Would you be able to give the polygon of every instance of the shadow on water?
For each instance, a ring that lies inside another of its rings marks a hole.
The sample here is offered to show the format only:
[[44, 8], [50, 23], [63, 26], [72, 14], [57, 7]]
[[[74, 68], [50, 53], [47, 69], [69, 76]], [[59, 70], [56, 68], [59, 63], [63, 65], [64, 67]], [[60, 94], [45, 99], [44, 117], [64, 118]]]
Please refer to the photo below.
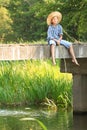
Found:
[[25, 121], [21, 121], [20, 119], [25, 118], [33, 118], [37, 119], [43, 123], [47, 128], [47, 130], [87, 130], [87, 117], [86, 115], [82, 116], [84, 115], [74, 115], [73, 117], [73, 112], [71, 111], [58, 111], [50, 110], [39, 108], [18, 108], [14, 109], [16, 108], [12, 109], [14, 108], [10, 109], [0, 109], [0, 130], [43, 130], [39, 124], [38, 126], [38, 123], [34, 121], [30, 120]]
[[82, 114], [78, 113], [80, 114], [74, 114], [73, 117], [73, 125], [72, 130], [87, 130], [87, 113]]

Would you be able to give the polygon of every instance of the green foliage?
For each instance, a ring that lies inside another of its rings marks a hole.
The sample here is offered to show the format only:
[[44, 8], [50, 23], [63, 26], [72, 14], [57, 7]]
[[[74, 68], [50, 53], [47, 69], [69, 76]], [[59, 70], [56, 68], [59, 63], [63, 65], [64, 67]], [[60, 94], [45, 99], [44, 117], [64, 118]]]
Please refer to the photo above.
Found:
[[5, 36], [9, 34], [9, 31], [11, 31], [11, 26], [12, 20], [10, 18], [9, 13], [7, 9], [3, 7], [0, 7], [0, 40], [2, 41], [4, 37], [7, 37]]
[[[87, 39], [87, 27], [86, 29], [87, 21], [86, 23], [87, 15], [87, 0], [76, 0], [78, 1], [72, 0], [3, 0], [0, 1], [0, 6], [5, 8], [4, 12], [8, 17], [9, 20], [14, 22], [11, 24], [9, 23], [7, 19], [6, 20], [9, 26], [11, 26], [11, 28], [10, 32], [8, 27], [7, 29], [7, 25], [3, 28], [4, 24], [1, 24], [0, 28], [1, 27], [4, 31], [4, 35], [2, 30], [1, 32], [1, 37], [5, 37], [5, 42], [10, 41], [15, 41], [19, 43], [21, 41], [25, 41], [23, 42], [30, 41], [36, 41], [42, 39], [46, 40], [47, 34], [47, 27], [46, 20], [49, 13], [53, 11], [59, 11], [62, 13], [63, 17], [61, 24], [62, 24], [65, 31], [66, 32], [70, 35], [68, 38], [66, 34], [64, 36], [65, 39], [71, 40], [70, 36], [73, 40], [74, 39], [86, 41]], [[6, 9], [8, 11], [7, 15], [5, 12]], [[1, 23], [1, 19], [0, 21]], [[70, 39], [68, 39], [69, 37]], [[2, 11], [1, 12], [2, 14]], [[10, 33], [7, 33], [8, 32]]]
[[[37, 61], [24, 61], [22, 62], [1, 62], [0, 65], [0, 103], [3, 104], [11, 105], [32, 104], [40, 104], [45, 101], [44, 100], [48, 98], [50, 102], [52, 99], [53, 101], [51, 104], [53, 107], [59, 104], [60, 104], [59, 96], [62, 95], [63, 95], [64, 98], [66, 95], [67, 93], [67, 96], [66, 100], [64, 99], [63, 103], [60, 103], [66, 108], [71, 105], [70, 104], [68, 100], [69, 99], [71, 103], [72, 94], [71, 93], [71, 75], [65, 74], [65, 75], [60, 73], [59, 71], [59, 67], [57, 65], [56, 67], [52, 66], [49, 62]], [[67, 103], [67, 105], [65, 105], [65, 100]], [[53, 105], [53, 102], [54, 102], [55, 105]], [[66, 94], [64, 94], [65, 92]]]
[[46, 21], [44, 17], [45, 13], [44, 11], [46, 10], [44, 5], [43, 2], [41, 4], [39, 1], [35, 1], [31, 2], [32, 1], [27, 1], [21, 0], [17, 2], [15, 2], [15, 0], [11, 1], [9, 8], [11, 13], [12, 18], [14, 22], [13, 26], [14, 34], [13, 36], [16, 41], [20, 41], [20, 39], [23, 39], [24, 41], [31, 40], [36, 40], [41, 39], [46, 36], [43, 35], [46, 35], [46, 29], [45, 25], [46, 27], [45, 21]]
[[10, 0], [0, 0], [0, 6], [7, 7], [9, 4]]
[[76, 0], [78, 1], [73, 0], [69, 1], [69, 0], [65, 3], [64, 4], [64, 5], [62, 9], [63, 15], [64, 18], [63, 23], [65, 26], [64, 26], [67, 32], [73, 37], [79, 40], [83, 40], [83, 41], [87, 40], [86, 35], [87, 37], [87, 28], [85, 28], [87, 24], [86, 20], [87, 18], [87, 8], [86, 10], [87, 5], [87, 1], [85, 0], [86, 1], [82, 0]]

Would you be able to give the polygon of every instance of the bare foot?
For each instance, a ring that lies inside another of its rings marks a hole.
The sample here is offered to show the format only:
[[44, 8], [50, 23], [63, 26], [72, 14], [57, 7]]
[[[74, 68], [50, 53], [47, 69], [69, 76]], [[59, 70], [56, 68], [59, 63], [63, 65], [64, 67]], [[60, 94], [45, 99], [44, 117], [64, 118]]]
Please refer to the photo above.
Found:
[[55, 59], [52, 59], [52, 63], [55, 67], [56, 63]]
[[75, 59], [74, 61], [72, 58], [72, 62], [77, 65], [80, 66], [77, 60]]
[[53, 66], [57, 65], [56, 64], [56, 62], [53, 62]]

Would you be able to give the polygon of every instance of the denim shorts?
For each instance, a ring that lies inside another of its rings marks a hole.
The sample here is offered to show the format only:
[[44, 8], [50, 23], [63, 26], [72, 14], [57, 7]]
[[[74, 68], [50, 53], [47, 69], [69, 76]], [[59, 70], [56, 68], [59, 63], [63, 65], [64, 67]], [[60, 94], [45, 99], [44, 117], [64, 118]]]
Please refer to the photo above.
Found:
[[[66, 47], [67, 48], [69, 48], [72, 44], [72, 43], [65, 40], [61, 40], [60, 43], [60, 45], [62, 45]], [[51, 45], [53, 44], [56, 45], [58, 44], [53, 40], [49, 40], [48, 44]]]

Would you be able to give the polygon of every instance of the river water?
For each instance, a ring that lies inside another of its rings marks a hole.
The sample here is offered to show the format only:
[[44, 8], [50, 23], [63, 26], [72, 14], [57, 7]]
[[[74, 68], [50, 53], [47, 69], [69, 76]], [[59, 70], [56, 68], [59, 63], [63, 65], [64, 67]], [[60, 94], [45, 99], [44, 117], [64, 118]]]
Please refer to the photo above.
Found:
[[[47, 130], [87, 130], [87, 115], [73, 115], [73, 114], [72, 110], [68, 111], [64, 111], [63, 109], [63, 111], [57, 110], [58, 111], [45, 109], [39, 108], [11, 108], [13, 109], [9, 108], [1, 108], [0, 111], [0, 130], [43, 130], [43, 129], [40, 125], [39, 123], [34, 120], [31, 119], [36, 119], [40, 121], [46, 126]], [[29, 120], [21, 120], [24, 119], [28, 119], [29, 117]]]

